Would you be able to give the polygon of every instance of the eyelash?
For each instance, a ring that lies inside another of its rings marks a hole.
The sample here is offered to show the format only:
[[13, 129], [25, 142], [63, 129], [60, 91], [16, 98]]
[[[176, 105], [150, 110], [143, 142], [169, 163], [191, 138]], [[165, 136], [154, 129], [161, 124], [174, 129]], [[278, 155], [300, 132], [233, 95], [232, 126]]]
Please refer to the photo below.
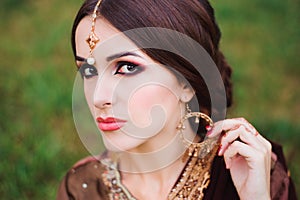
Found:
[[79, 69], [80, 75], [81, 73], [82, 78], [84, 78], [88, 79], [98, 75], [98, 72], [96, 68], [92, 65], [90, 65], [86, 63], [84, 63]]
[[[137, 74], [143, 70], [141, 66], [138, 65], [131, 62], [125, 61], [121, 61], [116, 64], [116, 73], [115, 71], [114, 75], [126, 75], [128, 76]], [[82, 78], [88, 79], [98, 75], [98, 72], [96, 68], [92, 65], [90, 65], [86, 63], [84, 63], [79, 69], [80, 75], [81, 73]], [[121, 72], [122, 67], [123, 68], [126, 67], [127, 72]], [[132, 69], [128, 69], [129, 66]]]
[[[117, 63], [116, 68], [117, 68], [115, 73], [113, 74], [115, 75], [119, 74], [122, 75], [126, 75], [131, 76], [129, 75], [134, 75], [142, 71], [143, 70], [141, 66], [138, 65], [131, 62], [122, 61]], [[127, 70], [127, 72], [121, 72], [121, 69], [125, 67], [127, 67], [125, 70]], [[131, 67], [130, 70], [128, 67]]]

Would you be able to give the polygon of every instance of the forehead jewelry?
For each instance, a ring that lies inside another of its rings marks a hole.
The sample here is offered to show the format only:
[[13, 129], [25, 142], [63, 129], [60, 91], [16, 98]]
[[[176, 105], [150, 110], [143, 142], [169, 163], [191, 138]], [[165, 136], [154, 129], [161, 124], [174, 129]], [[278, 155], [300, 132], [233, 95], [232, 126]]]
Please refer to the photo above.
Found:
[[88, 43], [89, 47], [89, 57], [87, 59], [87, 63], [91, 65], [95, 64], [95, 58], [93, 56], [93, 51], [96, 45], [100, 40], [98, 37], [95, 32], [95, 24], [97, 16], [97, 11], [100, 5], [102, 0], [99, 0], [96, 5], [93, 12], [92, 17], [92, 24], [90, 33], [86, 41]]

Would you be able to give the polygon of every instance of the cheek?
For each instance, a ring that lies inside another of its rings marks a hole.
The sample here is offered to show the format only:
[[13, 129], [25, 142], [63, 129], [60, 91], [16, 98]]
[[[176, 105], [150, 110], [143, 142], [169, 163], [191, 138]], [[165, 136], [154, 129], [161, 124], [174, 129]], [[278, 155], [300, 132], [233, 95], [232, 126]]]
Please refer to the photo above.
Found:
[[128, 112], [131, 119], [134, 124], [138, 127], [143, 128], [149, 126], [152, 122], [152, 120], [157, 120], [166, 121], [166, 119], [160, 119], [163, 118], [167, 118], [172, 115], [175, 109], [178, 108], [178, 104], [179, 100], [175, 93], [170, 89], [163, 86], [157, 85], [147, 85], [149, 86], [144, 86], [136, 90], [131, 96], [128, 102]]

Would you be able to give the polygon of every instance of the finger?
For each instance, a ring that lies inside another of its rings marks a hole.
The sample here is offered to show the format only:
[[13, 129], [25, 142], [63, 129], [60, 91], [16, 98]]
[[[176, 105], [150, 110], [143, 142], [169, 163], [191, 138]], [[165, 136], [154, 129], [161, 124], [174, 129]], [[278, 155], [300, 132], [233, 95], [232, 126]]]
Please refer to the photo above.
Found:
[[238, 141], [234, 141], [227, 149], [224, 153], [224, 158], [226, 165], [226, 167], [229, 169], [231, 167], [233, 159], [234, 159], [238, 156], [242, 156], [247, 162], [248, 163], [248, 167], [252, 169], [261, 165], [263, 166], [264, 160], [264, 159], [261, 153], [255, 149], [244, 143]]
[[254, 148], [259, 149], [263, 148], [263, 144], [256, 138], [256, 136], [249, 132], [244, 126], [240, 126], [240, 127], [234, 130], [228, 131], [221, 139], [220, 149], [218, 154], [220, 157], [231, 143], [238, 139]]
[[238, 129], [231, 131], [226, 132], [222, 137], [221, 139], [219, 152], [218, 153], [219, 156], [223, 155], [224, 152], [228, 147], [231, 143], [239, 138], [239, 132], [242, 130], [238, 130], [241, 128], [238, 128]]
[[254, 133], [255, 136], [259, 136], [257, 138], [264, 146], [267, 150], [271, 150], [272, 147], [270, 142], [261, 135], [258, 132], [253, 126], [253, 125], [248, 122], [245, 118], [234, 118], [239, 121], [244, 122], [246, 123], [248, 128], [250, 131], [250, 132]]
[[272, 150], [272, 146], [270, 142], [262, 136], [260, 135], [258, 135], [257, 138], [258, 140], [262, 145], [259, 150], [261, 152], [265, 155], [270, 155], [271, 158]]
[[261, 135], [259, 135], [261, 134], [257, 135], [257, 137], [262, 144], [264, 144], [265, 147], [270, 151], [271, 151], [272, 147], [271, 143], [265, 138]]
[[243, 142], [256, 149], [259, 150], [262, 148], [264, 148], [264, 144], [259, 140], [261, 139], [258, 139], [258, 135], [254, 134], [251, 132], [250, 132], [242, 126], [241, 127], [242, 131], [240, 133], [240, 140]]
[[209, 132], [208, 133], [208, 137], [214, 137], [219, 136], [222, 132], [223, 131], [227, 131], [238, 128], [239, 126], [243, 125], [250, 132], [254, 134], [258, 134], [255, 128], [248, 122], [243, 118], [236, 118], [232, 119], [228, 119], [216, 122], [214, 125], [213, 129]]

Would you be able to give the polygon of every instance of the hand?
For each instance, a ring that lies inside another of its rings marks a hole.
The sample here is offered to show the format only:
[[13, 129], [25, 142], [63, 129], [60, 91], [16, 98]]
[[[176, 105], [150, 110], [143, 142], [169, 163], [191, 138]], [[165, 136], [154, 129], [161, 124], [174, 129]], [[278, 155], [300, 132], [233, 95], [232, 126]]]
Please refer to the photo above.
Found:
[[270, 182], [271, 160], [271, 144], [265, 138], [260, 135], [252, 125], [243, 118], [238, 118], [234, 119], [228, 119], [215, 123], [213, 130], [209, 133], [208, 137], [215, 137], [223, 133], [221, 140], [220, 148], [218, 154], [220, 156], [224, 156], [226, 168], [230, 170], [231, 176], [239, 196], [243, 200], [252, 199], [259, 200], [261, 199], [265, 200], [270, 199]]

